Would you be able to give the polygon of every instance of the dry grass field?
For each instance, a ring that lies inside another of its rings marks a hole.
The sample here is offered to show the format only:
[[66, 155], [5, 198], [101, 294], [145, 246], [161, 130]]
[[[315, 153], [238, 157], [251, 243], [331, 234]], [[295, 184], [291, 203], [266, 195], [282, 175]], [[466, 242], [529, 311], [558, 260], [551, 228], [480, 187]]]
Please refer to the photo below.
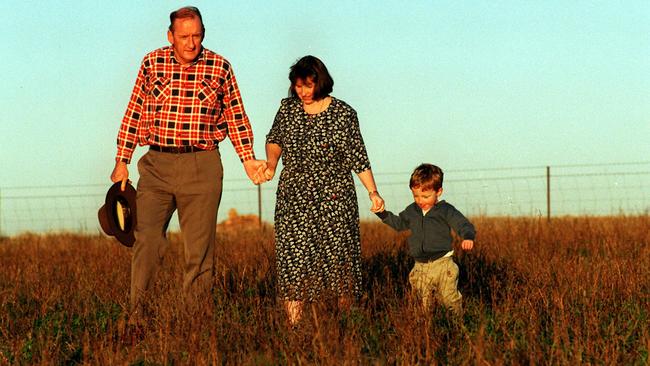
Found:
[[581, 364], [640, 365], [649, 364], [650, 338], [650, 216], [633, 217], [583, 218], [555, 218], [551, 223], [535, 218], [473, 218], [479, 234], [474, 252], [456, 254], [461, 271], [460, 288], [464, 296], [465, 316], [457, 322], [438, 308], [426, 313], [419, 310], [410, 295], [407, 277], [412, 262], [404, 251], [405, 237], [376, 222], [362, 224], [364, 297], [350, 309], [340, 310], [329, 302], [308, 306], [303, 324], [295, 329], [289, 327], [276, 296], [272, 228], [224, 228], [218, 235], [218, 264], [213, 297], [206, 300], [203, 315], [190, 314], [179, 304], [182, 247], [179, 236], [171, 234], [172, 245], [152, 291], [153, 313], [141, 336], [133, 341], [125, 321], [129, 286], [130, 250], [105, 237], [67, 234], [24, 235], [0, 240], [0, 364], [139, 364], [146, 365], [199, 364], [265, 365], [420, 364], [487, 365], [515, 364], [572, 365]]

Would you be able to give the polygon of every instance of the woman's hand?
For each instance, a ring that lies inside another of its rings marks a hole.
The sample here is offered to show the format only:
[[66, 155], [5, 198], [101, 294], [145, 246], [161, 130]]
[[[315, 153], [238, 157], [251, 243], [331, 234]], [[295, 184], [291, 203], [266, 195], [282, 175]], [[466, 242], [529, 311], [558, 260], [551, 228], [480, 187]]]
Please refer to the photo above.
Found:
[[276, 168], [276, 165], [272, 165], [268, 163], [267, 164], [266, 168], [264, 171], [264, 175], [266, 180], [269, 181], [274, 177]]
[[383, 212], [385, 209], [385, 204], [383, 199], [379, 194], [377, 191], [373, 191], [369, 193], [369, 197], [372, 203], [372, 208], [371, 206], [370, 211], [374, 213]]

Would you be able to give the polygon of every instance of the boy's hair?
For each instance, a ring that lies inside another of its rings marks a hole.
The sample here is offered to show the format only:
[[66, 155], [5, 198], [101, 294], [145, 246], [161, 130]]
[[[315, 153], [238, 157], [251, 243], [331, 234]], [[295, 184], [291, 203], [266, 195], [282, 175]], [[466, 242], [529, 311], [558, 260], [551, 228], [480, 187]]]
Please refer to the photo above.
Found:
[[417, 188], [425, 191], [430, 190], [439, 191], [442, 187], [444, 174], [441, 168], [431, 164], [423, 163], [414, 170], [411, 176], [409, 186], [412, 189]]

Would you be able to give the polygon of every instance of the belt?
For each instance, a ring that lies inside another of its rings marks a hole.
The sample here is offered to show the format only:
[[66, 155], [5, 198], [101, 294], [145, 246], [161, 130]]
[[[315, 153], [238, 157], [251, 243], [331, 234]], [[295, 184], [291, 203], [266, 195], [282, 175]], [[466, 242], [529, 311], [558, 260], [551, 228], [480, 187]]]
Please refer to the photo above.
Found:
[[168, 146], [150, 145], [150, 150], [167, 153], [181, 154], [184, 153], [196, 152], [205, 151], [205, 149], [202, 149], [195, 146]]

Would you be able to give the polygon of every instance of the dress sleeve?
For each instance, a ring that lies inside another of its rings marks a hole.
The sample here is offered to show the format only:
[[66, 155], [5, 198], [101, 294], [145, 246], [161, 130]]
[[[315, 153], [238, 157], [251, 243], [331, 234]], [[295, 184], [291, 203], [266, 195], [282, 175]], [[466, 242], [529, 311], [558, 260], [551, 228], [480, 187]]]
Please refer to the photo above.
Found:
[[266, 137], [266, 144], [276, 144], [283, 148], [284, 148], [283, 144], [284, 140], [284, 131], [282, 127], [282, 122], [284, 114], [286, 102], [283, 100], [279, 109], [276, 114], [273, 124], [269, 132]]
[[356, 111], [352, 110], [349, 117], [349, 123], [347, 151], [346, 159], [348, 164], [355, 173], [358, 174], [371, 168], [369, 160], [359, 126], [359, 123]]

